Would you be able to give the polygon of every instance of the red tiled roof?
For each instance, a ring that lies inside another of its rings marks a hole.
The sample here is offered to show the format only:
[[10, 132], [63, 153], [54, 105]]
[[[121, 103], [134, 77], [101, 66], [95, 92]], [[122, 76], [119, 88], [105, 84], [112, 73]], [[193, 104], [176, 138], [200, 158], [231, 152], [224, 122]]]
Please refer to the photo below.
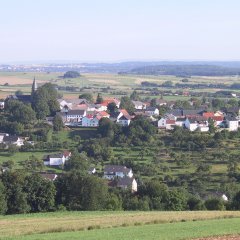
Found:
[[223, 121], [224, 117], [222, 116], [214, 116], [210, 118], [213, 120], [216, 121]]
[[173, 120], [167, 119], [166, 122], [166, 124], [175, 124], [175, 120]]
[[204, 112], [203, 115], [203, 117], [209, 118], [214, 116], [214, 112]]
[[66, 150], [64, 150], [63, 153], [64, 156], [67, 157], [71, 156], [71, 152]]

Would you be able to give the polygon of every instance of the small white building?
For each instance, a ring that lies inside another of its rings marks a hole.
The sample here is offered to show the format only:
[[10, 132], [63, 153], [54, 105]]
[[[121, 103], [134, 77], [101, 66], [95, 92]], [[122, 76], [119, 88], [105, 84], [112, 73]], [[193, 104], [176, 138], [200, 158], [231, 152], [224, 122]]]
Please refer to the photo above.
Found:
[[148, 116], [152, 116], [157, 115], [155, 116], [159, 115], [159, 111], [158, 108], [153, 107], [149, 107], [147, 108], [146, 108], [145, 112]]
[[227, 116], [225, 119], [226, 121], [226, 125], [229, 131], [237, 131], [238, 129], [239, 124], [238, 120], [234, 117]]
[[136, 182], [135, 178], [123, 177], [124, 178], [119, 178], [117, 182], [117, 187], [119, 187], [123, 189], [131, 189], [131, 192], [137, 192], [138, 188], [137, 181]]

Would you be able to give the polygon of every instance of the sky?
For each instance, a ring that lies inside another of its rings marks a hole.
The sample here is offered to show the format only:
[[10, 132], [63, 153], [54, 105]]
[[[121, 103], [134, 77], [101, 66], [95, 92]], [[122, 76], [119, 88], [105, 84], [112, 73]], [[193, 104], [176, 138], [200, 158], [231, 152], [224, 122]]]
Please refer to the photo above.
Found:
[[240, 0], [234, 0], [38, 0], [0, 0], [0, 63], [33, 62], [58, 62], [62, 61], [71, 62], [109, 62], [132, 61], [189, 60], [240, 60]]

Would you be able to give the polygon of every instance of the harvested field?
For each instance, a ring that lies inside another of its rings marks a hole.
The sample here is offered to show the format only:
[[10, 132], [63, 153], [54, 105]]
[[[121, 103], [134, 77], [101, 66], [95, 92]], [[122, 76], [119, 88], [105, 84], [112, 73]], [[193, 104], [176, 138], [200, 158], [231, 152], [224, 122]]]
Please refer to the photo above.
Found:
[[217, 237], [211, 237], [207, 238], [193, 239], [196, 240], [240, 240], [240, 236], [219, 236]]

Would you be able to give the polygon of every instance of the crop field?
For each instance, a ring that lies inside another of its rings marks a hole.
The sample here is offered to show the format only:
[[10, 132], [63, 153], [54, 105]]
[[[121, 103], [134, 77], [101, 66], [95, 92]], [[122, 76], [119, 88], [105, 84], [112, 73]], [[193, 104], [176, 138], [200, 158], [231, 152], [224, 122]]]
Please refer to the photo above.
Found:
[[[121, 96], [118, 92], [122, 92], [125, 94], [130, 94], [134, 88], [138, 88], [141, 86], [141, 82], [145, 81], [150, 82], [161, 84], [166, 81], [171, 81], [175, 84], [177, 83], [181, 83], [182, 77], [170, 76], [132, 75], [104, 74], [95, 74], [91, 73], [83, 74], [81, 77], [72, 79], [63, 79], [63, 73], [26, 73], [4, 72], [0, 72], [0, 98], [3, 98], [10, 94], [14, 93], [17, 90], [21, 90], [26, 93], [31, 91], [31, 87], [32, 81], [35, 76], [39, 85], [49, 82], [56, 84], [63, 87], [73, 87], [86, 88], [85, 91], [89, 91], [93, 93], [101, 92], [103, 88], [111, 88], [102, 94], [106, 95], [115, 96]], [[219, 77], [214, 77], [194, 76], [189, 79], [188, 84], [205, 83], [223, 83], [229, 85], [240, 81], [239, 77], [235, 76]], [[63, 95], [70, 98], [78, 97], [79, 92], [74, 92], [62, 91]], [[200, 89], [200, 91], [207, 92], [214, 92], [221, 89], [215, 89], [207, 88], [205, 89]], [[182, 99], [183, 96], [170, 96], [171, 100]], [[179, 90], [178, 88], [174, 88], [175, 91]], [[199, 91], [197, 90], [191, 89], [194, 91]]]
[[21, 215], [4, 216], [0, 217], [0, 239], [147, 239], [182, 239], [216, 235], [236, 234], [240, 232], [239, 223], [240, 225], [240, 212], [231, 212], [219, 211], [207, 212], [203, 211], [201, 212], [64, 212]]

